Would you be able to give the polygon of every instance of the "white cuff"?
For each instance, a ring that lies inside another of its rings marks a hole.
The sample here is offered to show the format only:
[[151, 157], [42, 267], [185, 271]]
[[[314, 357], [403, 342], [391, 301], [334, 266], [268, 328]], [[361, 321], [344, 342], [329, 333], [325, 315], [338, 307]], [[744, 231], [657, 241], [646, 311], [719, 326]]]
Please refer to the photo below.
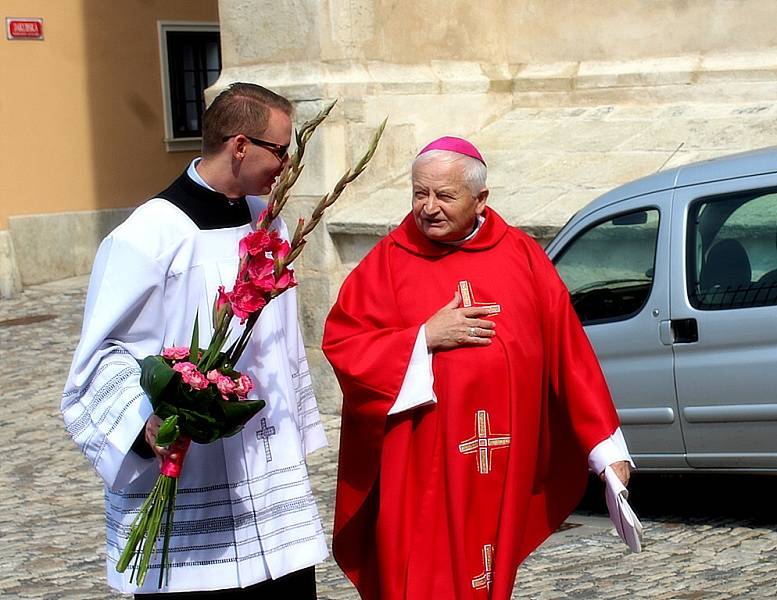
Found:
[[394, 404], [388, 412], [388, 415], [392, 415], [422, 406], [438, 402], [433, 389], [432, 354], [427, 348], [425, 332], [425, 326], [421, 325], [417, 336], [405, 377]]
[[589, 467], [591, 471], [598, 475], [602, 473], [606, 467], [616, 462], [623, 461], [628, 461], [634, 469], [635, 466], [631, 458], [624, 438], [621, 430], [619, 426], [611, 436], [603, 440], [593, 448], [589, 455], [588, 460]]

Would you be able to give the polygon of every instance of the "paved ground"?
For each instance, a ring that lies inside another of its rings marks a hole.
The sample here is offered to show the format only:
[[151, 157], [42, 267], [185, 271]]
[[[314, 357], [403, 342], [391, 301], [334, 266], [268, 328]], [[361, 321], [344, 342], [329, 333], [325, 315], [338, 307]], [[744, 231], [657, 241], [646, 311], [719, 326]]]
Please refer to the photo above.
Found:
[[[0, 598], [87, 599], [118, 598], [104, 585], [102, 489], [97, 477], [66, 435], [59, 413], [59, 395], [78, 336], [84, 297], [84, 278], [32, 288], [16, 299], [0, 301], [0, 418], [3, 454], [0, 464]], [[520, 570], [514, 598], [539, 600], [572, 598], [591, 599], [630, 598], [715, 600], [777, 598], [777, 478], [697, 478], [636, 476], [631, 495], [645, 525], [645, 549], [641, 555], [629, 555], [599, 513], [598, 490], [592, 489], [584, 510], [569, 518], [570, 528], [553, 536]], [[311, 472], [326, 523], [331, 530], [336, 449], [332, 447], [311, 460]], [[321, 600], [357, 599], [356, 595], [331, 560], [317, 570]], [[338, 407], [325, 405], [321, 407], [332, 443], [337, 443]]]

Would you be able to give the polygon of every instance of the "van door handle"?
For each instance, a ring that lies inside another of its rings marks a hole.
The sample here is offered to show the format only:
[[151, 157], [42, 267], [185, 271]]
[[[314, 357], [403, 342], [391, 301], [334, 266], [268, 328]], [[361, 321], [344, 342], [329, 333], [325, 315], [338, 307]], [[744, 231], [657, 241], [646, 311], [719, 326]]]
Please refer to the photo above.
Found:
[[670, 321], [673, 338], [673, 343], [691, 343], [698, 342], [698, 325], [696, 319], [692, 318], [685, 319], [674, 319]]
[[672, 345], [674, 341], [674, 335], [672, 331], [671, 325], [671, 321], [667, 320], [663, 320], [659, 322], [659, 336], [661, 344], [668, 346]]

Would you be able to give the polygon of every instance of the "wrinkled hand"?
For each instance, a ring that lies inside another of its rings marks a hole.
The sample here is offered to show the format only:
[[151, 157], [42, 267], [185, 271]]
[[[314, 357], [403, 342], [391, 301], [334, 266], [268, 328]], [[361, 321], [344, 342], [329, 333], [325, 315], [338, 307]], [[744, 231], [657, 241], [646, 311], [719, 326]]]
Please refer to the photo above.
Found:
[[430, 351], [450, 349], [462, 346], [485, 346], [491, 344], [491, 340], [496, 334], [494, 321], [477, 318], [489, 314], [489, 310], [484, 307], [460, 307], [461, 299], [461, 294], [457, 291], [451, 301], [444, 306], [425, 323], [425, 331], [427, 347]]
[[[610, 466], [621, 481], [625, 487], [629, 483], [631, 468], [629, 461], [620, 461], [611, 464]], [[602, 481], [605, 479], [604, 472], [602, 472], [599, 476]]]
[[169, 449], [157, 446], [156, 443], [156, 439], [161, 425], [163, 421], [160, 417], [153, 413], [148, 419], [146, 423], [144, 436], [147, 443], [154, 453], [160, 466], [161, 466], [163, 458], [169, 456], [175, 459], [175, 454]]

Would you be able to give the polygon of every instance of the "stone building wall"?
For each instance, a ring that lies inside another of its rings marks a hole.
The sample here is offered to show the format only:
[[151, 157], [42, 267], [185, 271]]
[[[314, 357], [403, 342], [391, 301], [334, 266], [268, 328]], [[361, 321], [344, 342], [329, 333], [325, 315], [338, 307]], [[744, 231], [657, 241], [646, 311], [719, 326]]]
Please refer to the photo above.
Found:
[[[300, 123], [333, 98], [340, 100], [308, 155], [307, 168], [295, 191], [287, 219], [291, 222], [332, 186], [344, 169], [357, 158], [383, 117], [390, 119], [378, 153], [365, 176], [344, 195], [308, 248], [300, 266], [303, 323], [313, 365], [322, 375], [319, 393], [334, 393], [318, 348], [325, 316], [345, 275], [378, 238], [396, 225], [409, 206], [408, 168], [414, 154], [428, 139], [445, 134], [476, 136], [487, 130], [491, 154], [502, 159], [494, 174], [503, 201], [510, 191], [531, 207], [500, 204], [512, 224], [527, 225], [536, 237], [547, 240], [570, 215], [602, 188], [645, 174], [639, 167], [655, 170], [675, 159], [674, 131], [656, 134], [673, 138], [634, 155], [640, 162], [607, 153], [620, 142], [619, 135], [638, 136], [640, 127], [650, 129], [654, 116], [668, 112], [661, 103], [749, 102], [777, 100], [777, 29], [773, 28], [777, 7], [771, 0], [508, 0], [390, 0], [219, 0], [224, 64], [222, 75], [209, 97], [233, 81], [252, 81], [270, 87], [294, 101]], [[548, 137], [549, 147], [540, 147], [544, 132], [555, 128], [548, 120], [515, 128], [515, 118], [544, 119], [558, 107], [570, 107], [558, 117], [584, 115], [574, 123], [579, 132], [570, 157], [563, 155], [563, 131]], [[583, 168], [577, 158], [593, 164], [579, 186], [543, 189], [540, 181], [520, 194], [526, 174], [536, 167], [551, 181]], [[514, 128], [538, 138], [528, 159], [516, 149], [526, 147], [524, 140], [500, 137], [500, 119], [509, 113]], [[620, 105], [637, 108], [624, 126], [609, 121], [604, 140], [597, 135], [599, 114], [605, 120]], [[714, 139], [714, 153], [741, 149], [753, 141]], [[676, 115], [688, 115], [687, 127], [700, 127], [696, 113], [679, 108]], [[684, 156], [691, 159], [709, 155], [697, 150]]]

